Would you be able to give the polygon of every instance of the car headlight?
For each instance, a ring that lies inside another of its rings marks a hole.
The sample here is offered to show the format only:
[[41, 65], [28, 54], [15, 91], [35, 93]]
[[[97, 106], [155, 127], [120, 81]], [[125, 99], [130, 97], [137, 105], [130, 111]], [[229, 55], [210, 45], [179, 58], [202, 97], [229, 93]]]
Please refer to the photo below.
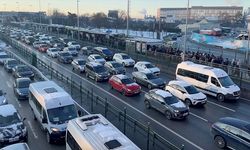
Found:
[[58, 132], [61, 131], [57, 128], [52, 127], [51, 130], [53, 132]]
[[7, 99], [5, 98], [2, 103], [3, 104], [7, 104]]
[[175, 113], [179, 113], [179, 110], [174, 110]]
[[129, 92], [133, 91], [131, 89], [127, 89], [128, 93]]

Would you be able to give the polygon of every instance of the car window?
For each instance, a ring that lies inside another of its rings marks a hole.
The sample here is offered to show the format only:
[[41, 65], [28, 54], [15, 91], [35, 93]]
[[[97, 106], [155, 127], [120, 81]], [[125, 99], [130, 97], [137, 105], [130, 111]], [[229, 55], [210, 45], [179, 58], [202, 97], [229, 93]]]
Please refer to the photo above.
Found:
[[220, 85], [217, 79], [213, 77], [211, 77], [211, 83], [218, 87], [220, 87]]
[[185, 92], [185, 91], [181, 86], [177, 85], [176, 84], [176, 88], [178, 91]]

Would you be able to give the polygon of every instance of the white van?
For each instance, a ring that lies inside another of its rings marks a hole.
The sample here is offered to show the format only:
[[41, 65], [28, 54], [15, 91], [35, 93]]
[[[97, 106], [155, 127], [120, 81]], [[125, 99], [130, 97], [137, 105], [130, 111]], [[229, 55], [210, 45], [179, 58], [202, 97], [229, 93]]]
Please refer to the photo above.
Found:
[[29, 103], [32, 110], [34, 114], [34, 119], [38, 121], [40, 124], [43, 130], [46, 132], [47, 140], [49, 143], [62, 141], [63, 142], [65, 141], [65, 137], [66, 129], [68, 121], [77, 117], [77, 113], [76, 108], [74, 104], [74, 102], [70, 95], [66, 92], [60, 87], [52, 81], [41, 81], [43, 82], [38, 82], [30, 84], [29, 89]]
[[199, 89], [201, 91], [206, 94], [208, 94], [217, 97], [218, 101], [223, 101], [226, 99], [231, 100], [235, 100], [239, 99], [240, 95], [240, 89], [231, 79], [225, 71], [221, 69], [203, 65], [197, 64], [194, 63], [189, 61], [186, 61], [179, 64], [178, 65], [176, 71], [176, 79], [185, 81], [193, 85]]
[[28, 145], [25, 143], [15, 143], [17, 144], [13, 144], [0, 149], [1, 150], [30, 150]]
[[69, 121], [67, 128], [66, 137], [66, 150], [112, 150], [139, 150], [139, 148], [113, 125], [105, 118], [102, 115], [98, 114], [91, 114], [93, 115], [88, 115], [78, 118]]

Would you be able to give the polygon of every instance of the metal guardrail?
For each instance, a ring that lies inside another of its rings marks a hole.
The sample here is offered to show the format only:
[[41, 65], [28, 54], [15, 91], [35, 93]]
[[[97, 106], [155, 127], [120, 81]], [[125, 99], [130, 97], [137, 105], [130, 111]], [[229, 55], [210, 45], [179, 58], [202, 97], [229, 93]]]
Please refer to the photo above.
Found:
[[[138, 145], [143, 149], [164, 150], [169, 149], [173, 150], [177, 150], [184, 149], [184, 145], [179, 147], [175, 145], [168, 140], [164, 138], [157, 133], [153, 130], [151, 128], [149, 123], [146, 125], [137, 120], [130, 115], [128, 113], [126, 108], [121, 109], [117, 107], [111, 103], [105, 98], [100, 97], [97, 92], [96, 94], [93, 89], [88, 89], [83, 86], [81, 82], [77, 82], [63, 73], [56, 70], [50, 65], [39, 58], [36, 58], [38, 64], [33, 64], [33, 65], [47, 69], [49, 73], [51, 78], [56, 78], [61, 81], [70, 86], [71, 95], [73, 96], [79, 94], [78, 99], [79, 97], [80, 104], [87, 103], [91, 113], [101, 113], [122, 131], [126, 135], [131, 139], [138, 138], [135, 142], [139, 141]], [[5, 36], [2, 36], [2, 40], [3, 39], [19, 50], [21, 55], [27, 59], [33, 60], [34, 55], [27, 48], [21, 45], [17, 44], [17, 42]], [[67, 72], [67, 70], [64, 71]], [[82, 81], [81, 80], [76, 81]]]

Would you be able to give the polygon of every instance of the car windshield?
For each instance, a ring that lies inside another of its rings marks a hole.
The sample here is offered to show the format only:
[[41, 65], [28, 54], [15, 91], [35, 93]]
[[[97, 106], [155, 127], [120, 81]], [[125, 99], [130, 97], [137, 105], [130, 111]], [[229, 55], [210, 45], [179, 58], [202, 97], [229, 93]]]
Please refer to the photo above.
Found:
[[229, 76], [227, 76], [218, 78], [219, 80], [219, 81], [223, 87], [228, 87], [232, 85], [234, 85], [234, 83]]
[[164, 100], [166, 104], [171, 105], [179, 102], [177, 98], [175, 96], [172, 96], [168, 97], [164, 97]]
[[149, 79], [150, 80], [158, 78], [157, 76], [152, 73], [148, 73], [147, 75], [146, 73], [147, 79]]
[[112, 63], [112, 66], [115, 68], [119, 68], [123, 66], [119, 63]]
[[128, 85], [126, 84], [131, 84], [135, 82], [133, 80], [129, 78], [126, 78], [121, 80], [122, 83]]
[[0, 127], [4, 127], [14, 124], [21, 122], [19, 117], [16, 111], [14, 114], [13, 112], [13, 114], [8, 116], [4, 116], [0, 115]]
[[86, 61], [84, 60], [79, 60], [78, 63], [80, 65], [85, 65], [86, 63]]
[[0, 59], [1, 58], [5, 59], [3, 58], [9, 58], [9, 56], [7, 55], [0, 55]]
[[24, 72], [31, 71], [31, 69], [29, 67], [25, 66], [20, 66], [19, 68], [18, 66], [18, 70], [17, 68], [18, 72]]
[[155, 68], [155, 66], [151, 64], [145, 64], [146, 68]]
[[21, 81], [17, 83], [17, 88], [29, 88], [30, 81], [26, 80], [28, 81]]
[[76, 109], [74, 105], [69, 105], [65, 106], [56, 108], [49, 109], [47, 110], [48, 114], [49, 120], [52, 124], [62, 124], [69, 120], [73, 119], [77, 117]]
[[195, 88], [195, 87], [190, 85], [191, 86], [188, 86], [184, 87], [188, 93], [189, 94], [196, 94], [200, 92]]
[[112, 55], [112, 52], [111, 51], [107, 49], [103, 49], [102, 52], [107, 55]]
[[97, 73], [101, 73], [106, 72], [106, 70], [104, 66], [98, 66], [94, 67], [95, 72]]
[[73, 51], [77, 50], [73, 47], [68, 48], [69, 51]]
[[102, 59], [102, 57], [100, 56], [94, 56], [96, 60], [97, 59]]
[[70, 56], [70, 54], [68, 53], [61, 53], [62, 56]]
[[127, 55], [122, 55], [122, 59], [129, 59], [131, 58]]

